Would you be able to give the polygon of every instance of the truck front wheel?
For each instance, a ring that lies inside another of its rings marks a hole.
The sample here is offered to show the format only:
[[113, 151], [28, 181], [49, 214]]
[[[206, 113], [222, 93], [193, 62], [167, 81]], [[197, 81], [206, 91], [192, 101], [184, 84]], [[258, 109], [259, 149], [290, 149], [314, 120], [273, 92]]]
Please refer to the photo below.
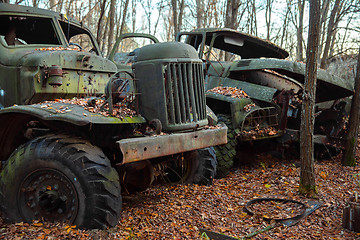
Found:
[[18, 148], [9, 158], [0, 175], [0, 193], [1, 209], [5, 220], [13, 222], [30, 222], [34, 219], [44, 219], [48, 221], [60, 221], [75, 225], [81, 228], [103, 228], [116, 225], [120, 217], [121, 203], [121, 194], [118, 174], [111, 166], [109, 161], [100, 149], [82, 139], [65, 136], [51, 135], [34, 139]]
[[236, 138], [236, 134], [232, 125], [231, 117], [232, 116], [223, 114], [220, 114], [216, 117], [218, 117], [218, 122], [223, 122], [228, 127], [227, 136], [228, 143], [224, 145], [215, 146], [217, 161], [218, 161], [216, 177], [221, 178], [226, 177], [229, 173], [232, 166], [233, 166], [234, 160], [236, 153], [236, 147], [238, 142]]
[[217, 164], [215, 150], [211, 147], [208, 148], [200, 149], [182, 154], [176, 156], [176, 159], [167, 164], [165, 169], [166, 179], [169, 182], [177, 184], [178, 183], [196, 184], [203, 185], [211, 185], [215, 176], [216, 172], [216, 168]]

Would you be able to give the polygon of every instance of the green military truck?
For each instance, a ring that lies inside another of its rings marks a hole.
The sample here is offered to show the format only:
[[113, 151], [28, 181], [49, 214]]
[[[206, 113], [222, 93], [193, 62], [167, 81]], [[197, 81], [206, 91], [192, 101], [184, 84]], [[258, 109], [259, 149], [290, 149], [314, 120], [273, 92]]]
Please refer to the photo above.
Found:
[[158, 43], [140, 48], [135, 54], [131, 70], [118, 72], [116, 65], [102, 56], [99, 47], [90, 31], [80, 23], [56, 12], [36, 8], [0, 3], [0, 158], [1, 162], [0, 183], [0, 208], [4, 219], [8, 221], [30, 221], [34, 219], [44, 219], [50, 221], [65, 221], [83, 228], [104, 228], [118, 224], [122, 202], [120, 186], [126, 191], [142, 190], [149, 186], [157, 175], [171, 182], [210, 184], [216, 172], [216, 158], [212, 146], [226, 143], [227, 128], [223, 126], [211, 126], [207, 123], [214, 120], [211, 111], [206, 108], [202, 63], [193, 47], [183, 43]]
[[[200, 58], [204, 60], [206, 97], [206, 103], [228, 127], [228, 141], [226, 145], [216, 147], [218, 166], [218, 177], [226, 176], [233, 163], [236, 153], [250, 151], [251, 145], [263, 144], [255, 150], [263, 149], [272, 142], [282, 145], [288, 145], [293, 141], [299, 141], [301, 107], [305, 70], [305, 63], [284, 59], [290, 55], [283, 49], [268, 41], [230, 29], [221, 29], [211, 28], [209, 29], [196, 29], [190, 32], [182, 32], [177, 35], [177, 41], [183, 41], [194, 47], [198, 52]], [[338, 138], [343, 135], [346, 121], [345, 102], [341, 99], [353, 95], [353, 83], [330, 74], [326, 71], [318, 69], [316, 97], [316, 116], [314, 132], [314, 141], [319, 147], [340, 143]], [[243, 154], [238, 154], [240, 162]], [[269, 141], [273, 139], [278, 141]]]

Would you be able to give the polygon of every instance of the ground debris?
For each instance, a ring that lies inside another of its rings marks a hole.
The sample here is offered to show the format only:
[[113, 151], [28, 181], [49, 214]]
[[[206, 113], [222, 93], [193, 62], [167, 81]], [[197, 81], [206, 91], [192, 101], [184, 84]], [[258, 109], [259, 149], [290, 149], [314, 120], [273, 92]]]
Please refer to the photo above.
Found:
[[233, 98], [249, 98], [249, 96], [242, 90], [235, 87], [216, 87], [207, 91], [219, 94], [226, 96], [229, 96]]
[[[44, 224], [39, 226], [21, 224], [7, 224], [0, 222], [0, 238], [7, 239], [36, 239], [38, 235], [43, 239], [82, 239], [85, 235], [87, 239], [201, 239], [199, 228], [203, 228], [230, 236], [241, 238], [258, 230], [266, 228], [271, 224], [258, 215], [251, 216], [243, 211], [244, 206], [251, 200], [258, 198], [274, 198], [291, 199], [304, 203], [311, 200], [298, 194], [299, 180], [299, 159], [277, 159], [267, 154], [261, 154], [249, 165], [243, 166], [239, 169], [234, 169], [226, 178], [214, 180], [214, 186], [182, 185], [174, 185], [162, 184], [154, 186], [142, 192], [123, 196], [123, 209], [121, 213], [121, 219], [116, 227], [105, 230], [80, 231], [76, 233], [74, 228], [68, 231], [67, 225], [63, 224], [36, 222]], [[253, 239], [359, 239], [360, 234], [342, 229], [342, 213], [348, 199], [356, 192], [360, 192], [359, 177], [360, 166], [350, 167], [341, 166], [341, 154], [330, 160], [315, 161], [315, 173], [319, 199], [324, 205], [296, 225], [290, 227], [280, 226], [257, 235]], [[283, 211], [274, 205], [274, 213], [280, 217], [291, 216], [296, 213], [296, 206], [278, 206], [286, 211]], [[260, 214], [265, 215], [261, 210]], [[359, 151], [356, 156], [360, 156]]]

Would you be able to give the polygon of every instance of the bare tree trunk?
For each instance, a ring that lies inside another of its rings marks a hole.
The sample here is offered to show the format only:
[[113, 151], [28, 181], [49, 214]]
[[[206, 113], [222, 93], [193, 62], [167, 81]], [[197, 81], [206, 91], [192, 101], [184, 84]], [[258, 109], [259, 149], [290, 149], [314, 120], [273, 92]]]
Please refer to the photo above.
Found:
[[323, 0], [322, 3], [320, 13], [321, 11], [320, 29], [320, 42], [318, 52], [318, 60], [316, 61], [320, 62], [321, 56], [322, 51], [326, 35], [326, 30], [325, 32], [326, 27], [326, 23], [329, 9], [330, 1], [332, 0]]
[[355, 166], [356, 164], [356, 158], [355, 160], [356, 152], [356, 148], [359, 130], [359, 117], [360, 95], [360, 49], [359, 47], [358, 57], [357, 70], [355, 80], [355, 92], [352, 99], [350, 115], [349, 122], [348, 132], [346, 136], [346, 140], [345, 149], [343, 154], [342, 163], [345, 166]]
[[49, 0], [49, 9], [51, 10], [55, 10], [55, 0]]
[[286, 37], [287, 33], [288, 21], [288, 17], [291, 10], [292, 0], [288, 0], [287, 3], [287, 7], [286, 12], [284, 17], [284, 21], [281, 38], [280, 45], [281, 46], [283, 46], [284, 42], [284, 40]]
[[183, 0], [181, 0], [180, 4], [178, 20], [178, 29], [176, 29], [176, 32], [180, 32], [181, 30], [183, 19], [185, 5], [185, 1]]
[[271, 16], [273, 0], [266, 0], [266, 4], [265, 17], [267, 33], [266, 38], [268, 40], [270, 40], [271, 21]]
[[197, 24], [197, 28], [199, 28], [203, 27], [204, 22], [203, 9], [203, 0], [196, 0], [196, 12]]
[[317, 55], [319, 39], [320, 7], [320, 0], [310, 0], [310, 10], [309, 31], [307, 49], [306, 71], [305, 78], [302, 108], [301, 115], [300, 144], [300, 157], [301, 163], [299, 192], [314, 197], [317, 195], [317, 191], [315, 181], [313, 148], [314, 150], [313, 137], [314, 127], [315, 101], [317, 73]]
[[323, 56], [321, 60], [321, 64], [320, 67], [325, 69], [327, 66], [327, 60], [330, 48], [331, 42], [332, 39], [334, 35], [335, 25], [335, 19], [337, 12], [338, 14], [339, 8], [340, 0], [336, 0], [333, 8], [330, 15], [327, 31], [327, 37], [325, 43], [324, 51], [323, 52]]
[[108, 41], [108, 48], [107, 46], [108, 53], [110, 52], [113, 45], [114, 34], [115, 26], [115, 21], [116, 13], [115, 15], [116, 5], [117, 0], [111, 0], [110, 4], [109, 17], [110, 19], [109, 24]]
[[109, 18], [107, 18], [106, 21], [104, 29], [103, 37], [102, 42], [103, 40], [101, 47], [101, 52], [104, 54], [106, 51], [106, 37], [108, 33], [109, 25]]
[[[296, 56], [296, 60], [303, 61], [303, 24], [304, 12], [305, 0], [298, 0], [299, 17], [298, 21], [297, 34], [297, 47]], [[312, 24], [311, 22], [310, 24]]]
[[103, 33], [102, 35], [103, 24], [103, 20], [105, 12], [106, 2], [106, 0], [102, 0], [102, 2], [100, 4], [100, 14], [97, 26], [97, 35], [96, 39], [100, 47], [101, 45], [102, 47], [102, 41]]
[[135, 32], [136, 30], [136, 0], [132, 0], [132, 32]]
[[177, 7], [177, 0], [171, 0], [172, 12], [173, 20], [172, 18], [173, 23], [174, 33], [174, 37], [176, 37], [176, 34], [178, 30], [178, 24]]
[[[237, 22], [238, 14], [238, 10], [240, 6], [240, 0], [227, 0], [225, 16], [225, 24], [224, 24], [226, 28], [237, 29], [238, 25], [238, 20]], [[225, 55], [225, 61], [226, 61], [230, 60], [230, 56], [229, 52], [226, 52]]]
[[257, 36], [257, 21], [256, 6], [256, 2], [255, 0], [251, 0], [250, 17], [250, 28], [249, 33], [254, 35]]
[[38, 7], [38, 0], [33, 0], [33, 7]]
[[[130, 0], [126, 0], [124, 6], [122, 17], [119, 33], [119, 36], [118, 37], [123, 33], [126, 20], [127, 12], [129, 1]], [[135, 23], [133, 27], [133, 29], [135, 27]], [[135, 32], [135, 29], [132, 30], [134, 31], [132, 32]]]

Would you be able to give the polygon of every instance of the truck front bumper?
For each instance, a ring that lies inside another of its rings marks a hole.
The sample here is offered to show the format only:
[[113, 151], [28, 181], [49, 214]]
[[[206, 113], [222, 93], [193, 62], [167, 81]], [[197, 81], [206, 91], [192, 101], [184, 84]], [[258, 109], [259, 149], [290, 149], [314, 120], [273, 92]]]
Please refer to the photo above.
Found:
[[210, 129], [205, 129], [192, 132], [178, 133], [162, 135], [125, 139], [117, 141], [118, 144], [123, 155], [123, 164], [154, 158], [190, 151], [218, 145], [227, 144], [227, 126], [221, 126], [220, 128]]

